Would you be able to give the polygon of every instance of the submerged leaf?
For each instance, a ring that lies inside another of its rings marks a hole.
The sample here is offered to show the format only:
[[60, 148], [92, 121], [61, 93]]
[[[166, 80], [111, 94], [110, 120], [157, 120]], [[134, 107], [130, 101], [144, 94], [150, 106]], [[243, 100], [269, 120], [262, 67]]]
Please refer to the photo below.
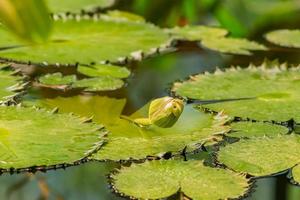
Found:
[[[293, 135], [281, 135], [270, 137], [255, 137], [248, 139], [242, 139], [238, 142], [228, 145], [220, 149], [218, 156], [218, 160], [223, 163], [230, 168], [236, 171], [250, 174], [256, 176], [264, 176], [274, 174], [283, 171], [292, 167], [300, 162], [300, 137], [297, 135], [291, 134]], [[274, 135], [277, 133], [275, 131]]]
[[167, 161], [162, 160], [158, 161], [153, 161], [140, 164], [133, 164], [129, 167], [122, 167], [117, 174], [112, 175], [114, 188], [117, 192], [134, 198], [143, 199], [159, 199], [166, 198], [180, 191], [190, 198], [195, 200], [199, 199], [212, 200], [236, 198], [240, 197], [246, 193], [249, 186], [249, 181], [243, 176], [228, 170], [217, 168], [205, 167], [201, 161], [192, 160], [188, 161], [174, 160], [169, 160]]
[[290, 47], [300, 48], [300, 30], [292, 30], [285, 29], [281, 30], [277, 30], [267, 33], [265, 36], [268, 41], [281, 46]]
[[8, 172], [11, 168], [16, 169], [20, 169], [32, 167], [38, 167], [45, 168], [60, 164], [71, 164], [86, 157], [99, 148], [103, 141], [103, 137], [106, 133], [101, 125], [96, 125], [92, 123], [83, 123], [81, 118], [67, 114], [56, 114], [43, 110], [38, 110], [30, 108], [7, 106], [0, 106], [0, 127], [1, 131], [0, 142], [0, 168]]
[[[23, 1], [15, 0], [0, 0], [0, 21], [4, 23], [7, 28], [19, 37], [24, 40], [31, 42], [43, 42], [47, 40], [50, 34], [52, 25], [52, 21], [48, 13], [49, 13], [44, 0], [21, 0]], [[5, 28], [1, 27], [5, 32]], [[9, 32], [4, 34], [10, 34]]]
[[272, 66], [265, 62], [261, 67], [250, 66], [246, 69], [234, 68], [227, 69], [225, 72], [218, 70], [212, 74], [205, 73], [194, 76], [189, 80], [182, 83], [175, 83], [173, 89], [176, 94], [185, 98], [189, 98], [204, 101], [209, 103], [200, 106], [219, 112], [223, 111], [232, 117], [240, 117], [244, 119], [252, 119], [264, 121], [276, 121], [281, 122], [293, 119], [300, 123], [300, 107], [298, 106], [300, 103], [300, 67], [288, 68], [284, 65], [278, 65]]

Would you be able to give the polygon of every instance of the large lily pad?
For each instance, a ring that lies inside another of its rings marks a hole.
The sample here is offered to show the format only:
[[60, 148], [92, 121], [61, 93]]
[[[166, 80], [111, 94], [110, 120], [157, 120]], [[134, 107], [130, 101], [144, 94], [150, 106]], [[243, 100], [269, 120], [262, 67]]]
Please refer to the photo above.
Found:
[[48, 5], [50, 10], [54, 13], [64, 13], [69, 12], [74, 13], [78, 13], [82, 11], [93, 11], [97, 8], [105, 8], [111, 6], [114, 2], [114, 0], [66, 0], [60, 1], [62, 0], [47, 0]]
[[281, 135], [270, 137], [254, 137], [250, 139], [242, 139], [238, 142], [228, 145], [220, 149], [220, 151], [218, 154], [218, 160], [223, 163], [228, 167], [236, 171], [245, 173], [256, 176], [264, 176], [278, 173], [283, 171], [292, 167], [300, 162], [300, 137], [297, 135], [291, 134], [293, 135]]
[[207, 73], [194, 76], [189, 80], [182, 83], [175, 83], [173, 89], [176, 94], [185, 98], [190, 98], [203, 101], [210, 101], [210, 103], [201, 106], [216, 111], [223, 111], [231, 117], [240, 117], [245, 119], [249, 118], [264, 121], [276, 121], [280, 122], [292, 119], [300, 122], [300, 110], [299, 106], [300, 100], [300, 67], [289, 68], [285, 65], [265, 63], [258, 67], [250, 65], [247, 69], [234, 68], [230, 68], [225, 71], [218, 70], [212, 74]]
[[0, 143], [0, 168], [5, 171], [18, 170], [25, 170], [30, 167], [45, 168], [50, 168], [56, 165], [63, 164], [73, 164], [88, 156], [95, 151], [99, 149], [103, 141], [103, 137], [106, 132], [101, 125], [97, 125], [92, 123], [84, 123], [84, 119], [68, 114], [54, 114], [48, 111], [31, 108], [18, 107], [14, 106], [2, 106], [0, 109], [0, 128], [1, 132]]
[[231, 123], [231, 128], [232, 130], [230, 134], [227, 134], [232, 137], [245, 138], [257, 137], [270, 136], [274, 136], [284, 134], [286, 134], [290, 131], [287, 127], [279, 125], [269, 123], [259, 122], [250, 122], [243, 121], [239, 122]]
[[53, 25], [53, 29], [52, 40], [45, 44], [29, 45], [23, 45], [17, 40], [12, 37], [9, 32], [5, 30], [1, 25], [0, 30], [0, 48], [7, 47], [14, 47], [0, 51], [0, 57], [18, 62], [26, 62], [31, 61], [32, 63], [45, 64], [74, 64], [79, 63], [84, 64], [99, 63], [107, 60], [117, 62], [120, 58], [131, 57], [140, 57], [142, 52], [146, 54], [156, 53], [158, 48], [169, 43], [169, 38], [168, 34], [151, 24], [132, 21], [117, 20], [116, 18], [103, 18], [99, 16], [90, 17], [74, 16], [74, 18], [70, 17], [66, 20], [60, 19], [56, 20]]
[[273, 43], [281, 46], [290, 47], [300, 48], [300, 30], [290, 30], [284, 29], [282, 30], [277, 30], [267, 33], [265, 36], [267, 40]]
[[201, 199], [212, 200], [234, 198], [240, 197], [247, 192], [249, 185], [249, 181], [243, 176], [228, 170], [217, 168], [205, 167], [201, 161], [192, 160], [188, 161], [174, 160], [165, 161], [161, 160], [162, 161], [156, 161], [146, 162], [142, 164], [133, 164], [129, 167], [124, 167], [116, 174], [112, 175], [114, 188], [117, 192], [134, 198], [143, 199], [160, 199], [168, 197], [180, 191], [190, 198], [193, 199]]
[[[71, 98], [61, 98], [41, 100], [37, 100], [36, 105], [38, 105], [50, 108], [59, 107], [61, 112], [72, 112], [84, 116], [94, 116], [94, 120], [104, 125], [111, 133], [108, 135], [109, 141], [93, 158], [100, 160], [115, 160], [142, 159], [148, 156], [161, 156], [167, 152], [175, 153], [180, 153], [186, 146], [190, 151], [200, 147], [203, 143], [208, 142], [213, 143], [221, 139], [220, 135], [224, 134], [229, 131], [229, 127], [223, 125], [227, 120], [226, 116], [219, 115], [215, 116], [201, 112], [190, 105], [185, 108], [182, 115], [176, 124], [171, 128], [160, 128], [154, 125], [146, 128], [142, 128], [127, 120], [119, 118], [126, 101], [104, 97], [92, 96], [89, 97], [79, 96]], [[148, 110], [146, 106], [131, 116], [133, 119], [139, 117], [145, 117], [144, 113]], [[25, 101], [25, 104], [31, 103]]]

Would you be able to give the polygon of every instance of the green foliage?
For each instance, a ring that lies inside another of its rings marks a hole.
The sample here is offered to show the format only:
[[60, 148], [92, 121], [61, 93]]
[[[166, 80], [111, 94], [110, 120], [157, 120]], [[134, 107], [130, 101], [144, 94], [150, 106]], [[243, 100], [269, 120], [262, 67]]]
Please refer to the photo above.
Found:
[[277, 30], [267, 33], [265, 36], [267, 40], [275, 44], [286, 47], [291, 47], [300, 48], [300, 30], [288, 30], [282, 29], [284, 30]]
[[118, 173], [112, 176], [114, 188], [117, 192], [134, 198], [143, 199], [159, 199], [168, 197], [180, 191], [190, 198], [195, 199], [215, 200], [220, 199], [237, 198], [245, 194], [249, 186], [248, 180], [243, 176], [228, 170], [217, 168], [205, 167], [201, 161], [191, 160], [186, 162], [179, 160], [170, 160], [166, 161], [162, 160], [160, 161], [156, 161], [146, 162], [142, 164], [133, 164], [129, 167], [124, 167], [120, 169]]
[[[178, 155], [186, 146], [188, 151], [194, 150], [206, 142], [210, 144], [214, 143], [222, 139], [221, 135], [229, 131], [229, 127], [223, 125], [226, 121], [226, 117], [219, 115], [215, 117], [209, 114], [204, 113], [195, 109], [191, 106], [186, 106], [181, 116], [175, 125], [170, 128], [160, 128], [154, 125], [144, 128], [140, 127], [125, 119], [120, 119], [120, 115], [125, 105], [125, 100], [120, 100], [104, 97], [91, 96], [91, 97], [78, 96], [71, 98], [42, 99], [35, 102], [25, 101], [25, 104], [34, 105], [50, 108], [60, 107], [60, 112], [72, 112], [84, 116], [93, 116], [94, 121], [103, 124], [111, 132], [108, 136], [109, 141], [93, 158], [100, 160], [115, 160], [142, 159], [148, 156], [161, 156], [168, 151]], [[129, 117], [133, 119], [147, 117], [148, 103], [147, 105]]]
[[92, 91], [90, 92], [97, 91], [104, 91], [115, 90], [121, 88], [124, 84], [124, 82], [120, 79], [115, 78], [108, 76], [101, 76], [103, 77], [89, 78], [78, 80], [72, 84], [72, 87], [75, 88], [84, 88], [84, 91]]
[[91, 123], [84, 123], [84, 119], [68, 114], [56, 114], [43, 110], [37, 110], [33, 108], [28, 108], [9, 106], [0, 106], [0, 123], [1, 135], [0, 140], [1, 144], [0, 146], [1, 152], [0, 157], [1, 159], [0, 168], [8, 171], [10, 168], [17, 169], [21, 169], [36, 166], [43, 168], [45, 168], [60, 164], [71, 164], [88, 156], [95, 151], [98, 150], [103, 141], [103, 137], [106, 133], [102, 126]]
[[91, 77], [106, 76], [110, 76], [116, 78], [126, 78], [130, 75], [130, 71], [126, 68], [113, 65], [103, 64], [98, 64], [100, 65], [86, 66], [78, 66], [78, 72], [87, 76]]
[[234, 123], [231, 123], [231, 126], [232, 132], [228, 135], [232, 137], [249, 138], [255, 137], [272, 136], [282, 134], [287, 134], [289, 130], [286, 127], [279, 125], [268, 123], [258, 122], [252, 123], [254, 122], [238, 122]]
[[52, 74], [47, 74], [43, 76], [42, 76], [38, 79], [41, 84], [46, 85], [54, 86], [57, 85], [71, 85], [75, 80], [76, 82], [76, 76], [74, 75], [63, 76], [60, 72]]
[[[0, 68], [0, 101], [1, 103], [5, 101], [10, 99], [12, 96], [16, 95], [16, 92], [21, 90], [24, 89], [22, 81], [20, 79], [22, 78], [12, 75], [13, 72], [11, 70], [7, 70], [2, 68], [1, 70]], [[8, 65], [4, 64], [0, 64], [4, 68]]]
[[201, 41], [201, 45], [210, 49], [224, 53], [228, 53], [246, 55], [251, 55], [250, 50], [268, 50], [265, 46], [252, 41], [249, 41], [245, 39], [236, 38], [232, 38], [224, 37], [227, 35], [228, 31], [224, 29], [204, 26], [186, 26], [181, 28], [177, 27], [169, 30], [168, 31], [173, 34], [175, 38], [180, 39], [195, 41]]
[[[149, 54], [155, 53], [157, 48], [169, 42], [168, 34], [151, 24], [118, 20], [114, 18], [107, 19], [100, 16], [95, 16], [87, 19], [82, 16], [77, 16], [71, 19], [61, 20], [56, 20], [53, 25], [54, 27], [52, 40], [47, 43], [30, 46], [23, 46], [5, 50], [0, 52], [1, 58], [11, 59], [15, 61], [23, 62], [44, 63], [53, 65], [57, 63], [62, 64], [74, 64], [78, 63], [85, 64], [95, 63], [100, 64], [100, 62], [108, 60], [116, 62], [121, 58], [130, 57], [140, 58], [142, 52]], [[18, 41], [11, 37], [9, 33], [0, 26], [0, 47], [15, 46], [21, 45]], [[133, 53], [138, 51], [138, 53]]]
[[[283, 171], [292, 167], [300, 162], [300, 136], [293, 134], [289, 135], [281, 135], [270, 137], [254, 137], [250, 139], [242, 139], [238, 142], [228, 145], [220, 149], [220, 151], [218, 154], [218, 160], [223, 163], [230, 168], [236, 171], [250, 174], [256, 176], [264, 176], [274, 174]], [[274, 132], [274, 136], [278, 132]]]
[[47, 2], [52, 13], [64, 13], [68, 12], [75, 13], [79, 13], [82, 11], [93, 11], [97, 9], [98, 8], [105, 8], [111, 6], [114, 2], [114, 0], [62, 0], [64, 1], [58, 0], [47, 0]]
[[298, 106], [300, 102], [299, 89], [300, 67], [288, 68], [286, 65], [267, 62], [258, 67], [251, 65], [247, 69], [234, 68], [230, 68], [223, 72], [219, 70], [212, 74], [207, 73], [194, 76], [188, 81], [181, 83], [174, 83], [173, 90], [177, 95], [188, 98], [207, 101], [208, 100], [217, 100], [216, 103], [202, 105], [202, 107], [208, 108], [215, 111], [224, 111], [228, 116], [235, 117], [249, 118], [263, 121], [266, 120], [270, 121], [274, 120], [279, 122], [294, 119], [300, 122], [300, 110]]
[[250, 41], [245, 39], [231, 38], [227, 38], [223, 37], [225, 38], [211, 38], [204, 40], [201, 44], [206, 47], [210, 49], [224, 53], [238, 54], [245, 55], [251, 55], [250, 49], [251, 50], [267, 50], [267, 48], [263, 45], [259, 44], [256, 42]]
[[[43, 42], [47, 40], [51, 32], [52, 22], [48, 14], [48, 10], [45, 4], [44, 0], [21, 0], [23, 1], [15, 0], [2, 0], [0, 3], [0, 21], [4, 23], [7, 28], [19, 37], [24, 40], [28, 42]], [[12, 46], [15, 44], [11, 44], [8, 46]], [[2, 30], [6, 28], [1, 27]]]
[[297, 165], [296, 166], [292, 168], [292, 175], [293, 181], [294, 181], [298, 184], [300, 184], [300, 168], [299, 164]]

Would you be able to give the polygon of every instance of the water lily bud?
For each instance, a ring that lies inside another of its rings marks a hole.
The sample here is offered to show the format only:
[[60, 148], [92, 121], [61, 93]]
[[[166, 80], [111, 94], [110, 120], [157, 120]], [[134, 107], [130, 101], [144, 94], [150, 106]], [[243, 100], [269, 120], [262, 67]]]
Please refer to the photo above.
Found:
[[167, 128], [171, 127], [176, 123], [182, 112], [184, 107], [184, 103], [182, 100], [170, 97], [164, 97], [153, 100], [150, 104], [149, 111], [149, 118], [152, 124], [156, 124], [155, 125], [163, 128]]

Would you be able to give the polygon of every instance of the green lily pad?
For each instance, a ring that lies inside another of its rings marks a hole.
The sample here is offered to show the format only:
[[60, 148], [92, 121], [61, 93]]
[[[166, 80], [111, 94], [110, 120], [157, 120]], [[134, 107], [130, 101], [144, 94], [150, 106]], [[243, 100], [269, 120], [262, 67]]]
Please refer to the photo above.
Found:
[[265, 46], [253, 41], [245, 40], [247, 39], [233, 38], [227, 38], [223, 37], [225, 38], [214, 38], [204, 39], [201, 44], [206, 47], [213, 50], [225, 53], [238, 54], [245, 55], [249, 55], [253, 54], [249, 51], [252, 50], [268, 50]]
[[115, 90], [121, 88], [124, 84], [124, 82], [120, 79], [109, 76], [101, 76], [93, 78], [86, 78], [78, 80], [75, 75], [70, 75], [64, 76], [60, 73], [56, 73], [52, 74], [47, 74], [43, 76], [42, 76], [38, 79], [41, 87], [48, 87], [50, 88], [66, 90], [68, 87], [68, 89], [77, 88], [83, 88], [85, 92], [86, 91], [108, 91]]
[[210, 200], [238, 198], [245, 194], [249, 187], [249, 180], [241, 175], [225, 169], [206, 167], [201, 161], [191, 160], [189, 161], [173, 160], [164, 161], [163, 159], [158, 161], [153, 161], [140, 164], [133, 164], [129, 167], [122, 167], [117, 174], [112, 175], [113, 183], [113, 187], [118, 193], [139, 199], [161, 199], [166, 198], [180, 191], [190, 198], [197, 200], [203, 199]]
[[87, 76], [91, 77], [106, 76], [110, 76], [116, 78], [126, 78], [130, 75], [130, 71], [126, 68], [124, 67], [114, 66], [116, 65], [100, 64], [102, 65], [84, 66], [78, 66], [78, 72]]
[[[142, 128], [129, 121], [124, 119], [120, 119], [120, 115], [122, 111], [126, 101], [103, 97], [92, 96], [88, 97], [78, 97], [69, 98], [43, 99], [36, 101], [35, 105], [51, 108], [57, 107], [60, 108], [60, 112], [72, 112], [84, 116], [93, 116], [95, 121], [104, 125], [111, 133], [108, 135], [109, 141], [93, 158], [99, 160], [127, 160], [132, 159], [137, 160], [145, 158], [148, 156], [161, 156], [168, 152], [175, 154], [180, 153], [186, 146], [190, 152], [200, 147], [203, 143], [208, 142], [209, 144], [214, 143], [222, 139], [221, 135], [225, 134], [229, 131], [229, 127], [224, 125], [227, 119], [226, 116], [219, 115], [215, 116], [201, 112], [190, 105], [185, 108], [181, 116], [175, 125], [170, 128], [160, 128], [154, 125], [146, 128]], [[131, 118], [144, 117], [144, 114], [148, 107], [146, 106], [132, 115]], [[30, 101], [24, 103], [32, 105]]]
[[176, 94], [185, 98], [207, 101], [214, 100], [209, 103], [201, 106], [218, 112], [223, 111], [227, 115], [234, 117], [240, 117], [244, 119], [248, 118], [263, 121], [276, 121], [281, 122], [293, 119], [300, 122], [300, 110], [299, 106], [300, 100], [300, 67], [288, 68], [284, 64], [280, 65], [264, 63], [261, 67], [251, 66], [245, 69], [235, 68], [230, 68], [225, 71], [218, 70], [212, 74], [207, 73], [194, 76], [189, 80], [182, 83], [174, 83], [173, 90]]
[[222, 147], [218, 153], [218, 160], [225, 165], [230, 168], [236, 171], [246, 173], [255, 176], [265, 176], [275, 174], [283, 171], [292, 167], [300, 162], [300, 137], [297, 135], [291, 134], [293, 135], [281, 135], [270, 137], [255, 137], [248, 139], [242, 139], [238, 142]]
[[229, 32], [225, 29], [213, 27], [204, 26], [198, 25], [200, 26], [191, 26], [177, 27], [170, 29], [166, 29], [167, 32], [173, 35], [174, 38], [178, 39], [194, 41], [200, 41], [204, 39], [213, 38], [220, 38], [225, 37], [228, 33]]
[[64, 13], [68, 12], [75, 13], [79, 13], [82, 11], [93, 11], [97, 8], [104, 8], [109, 7], [114, 4], [114, 0], [62, 0], [64, 1], [56, 0], [47, 0], [48, 5], [50, 10], [54, 13]]
[[292, 175], [293, 181], [294, 181], [298, 184], [300, 184], [300, 168], [299, 164], [297, 165], [296, 166], [292, 168]]
[[58, 19], [53, 24], [53, 29], [52, 40], [47, 43], [32, 45], [21, 45], [18, 40], [14, 39], [4, 27], [0, 26], [0, 48], [7, 47], [15, 47], [0, 51], [0, 58], [25, 63], [29, 62], [36, 64], [46, 64], [53, 65], [58, 64], [65, 65], [69, 64], [74, 65], [78, 63], [88, 65], [92, 63], [100, 64], [100, 63], [108, 60], [112, 62], [120, 62], [120, 59], [131, 58], [140, 59], [141, 56], [156, 53], [158, 48], [164, 47], [168, 44], [170, 39], [167, 33], [152, 24], [118, 20], [114, 18], [108, 19], [104, 17], [95, 15], [95, 16], [88, 18], [81, 16], [68, 17], [68, 19]]
[[76, 82], [76, 76], [74, 75], [63, 76], [61, 73], [55, 73], [53, 74], [47, 74], [43, 76], [42, 76], [38, 79], [41, 84], [53, 86], [54, 85], [71, 85], [75, 80]]
[[84, 88], [84, 91], [106, 91], [115, 90], [121, 88], [124, 84], [124, 83], [121, 79], [115, 78], [108, 76], [102, 76], [104, 77], [88, 78], [78, 80], [72, 84], [72, 87], [75, 88]]
[[187, 40], [194, 41], [201, 41], [201, 45], [212, 50], [218, 51], [224, 53], [228, 53], [246, 55], [251, 55], [250, 50], [268, 50], [265, 46], [252, 41], [246, 39], [236, 38], [232, 38], [224, 37], [227, 35], [228, 31], [224, 29], [212, 27], [202, 26], [186, 26], [184, 27], [176, 27], [172, 29], [167, 29], [167, 33], [168, 32], [174, 35], [172, 36], [177, 39]]
[[287, 47], [291, 47], [300, 48], [300, 30], [290, 30], [285, 29], [281, 30], [277, 30], [270, 32], [265, 35], [265, 37], [268, 41], [281, 46]]
[[[17, 76], [12, 75], [13, 71], [4, 69], [0, 69], [0, 103], [1, 103], [8, 100], [11, 97], [17, 94], [16, 93], [16, 92], [23, 89], [23, 82], [20, 80], [21, 78]], [[2, 65], [4, 68], [8, 66], [5, 64]]]
[[244, 121], [240, 122], [231, 123], [231, 128], [232, 130], [229, 136], [233, 137], [244, 138], [258, 137], [269, 136], [274, 136], [286, 134], [290, 131], [287, 127], [279, 125], [269, 123], [257, 122], [242, 122]]
[[63, 164], [73, 164], [89, 156], [95, 151], [99, 149], [103, 141], [103, 137], [107, 132], [103, 130], [103, 126], [92, 123], [84, 123], [84, 119], [68, 114], [54, 114], [48, 111], [31, 108], [18, 107], [14, 106], [0, 106], [0, 128], [1, 132], [0, 143], [0, 168], [5, 171], [10, 171], [11, 169], [25, 171], [30, 167], [35, 167], [43, 169], [51, 168], [56, 165]]

